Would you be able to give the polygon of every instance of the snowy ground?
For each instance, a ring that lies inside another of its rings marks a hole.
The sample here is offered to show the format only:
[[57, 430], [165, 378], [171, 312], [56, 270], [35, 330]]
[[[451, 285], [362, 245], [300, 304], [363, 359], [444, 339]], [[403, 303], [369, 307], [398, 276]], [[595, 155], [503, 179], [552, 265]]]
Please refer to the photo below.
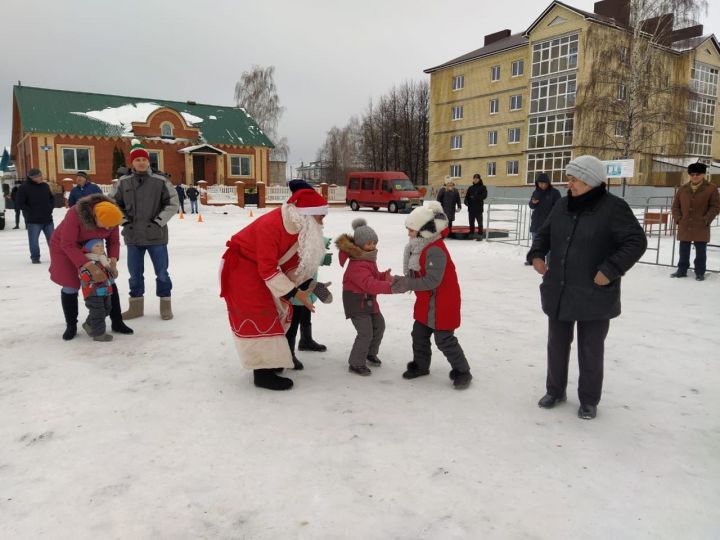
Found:
[[[446, 360], [436, 352], [431, 376], [409, 382], [400, 376], [410, 358], [411, 295], [381, 298], [387, 329], [380, 355], [385, 364], [366, 379], [348, 374], [346, 360], [354, 333], [339, 303], [319, 307], [314, 319], [315, 338], [329, 346], [327, 354], [300, 353], [307, 369], [291, 374], [296, 388], [283, 394], [256, 389], [237, 360], [216, 283], [218, 262], [227, 238], [251, 219], [244, 210], [206, 212], [203, 224], [190, 218], [171, 221], [171, 266], [175, 320], [160, 321], [156, 299], [149, 295], [146, 317], [131, 322], [135, 336], [117, 336], [111, 344], [96, 344], [84, 335], [63, 343], [59, 290], [47, 278], [47, 248], [42, 245], [43, 265], [30, 265], [24, 231], [0, 231], [0, 323], [2, 330], [0, 373], [0, 538], [7, 539], [455, 539], [501, 538], [694, 539], [720, 537], [720, 412], [717, 317], [720, 300], [720, 277], [712, 274], [706, 282], [668, 280], [669, 269], [638, 264], [623, 282], [623, 315], [612, 323], [606, 351], [606, 385], [596, 421], [577, 420], [573, 364], [568, 402], [548, 412], [535, 406], [544, 391], [546, 320], [539, 307], [538, 276], [522, 263], [523, 249], [503, 244], [449, 241], [463, 289], [463, 326], [457, 334], [473, 366], [474, 384], [463, 393], [451, 389]], [[361, 211], [380, 236], [379, 267], [400, 270], [404, 239], [403, 216]], [[354, 213], [338, 208], [326, 220], [326, 232], [334, 237], [347, 230]], [[340, 297], [341, 269], [337, 264], [321, 272]], [[125, 304], [126, 272], [119, 278]]]

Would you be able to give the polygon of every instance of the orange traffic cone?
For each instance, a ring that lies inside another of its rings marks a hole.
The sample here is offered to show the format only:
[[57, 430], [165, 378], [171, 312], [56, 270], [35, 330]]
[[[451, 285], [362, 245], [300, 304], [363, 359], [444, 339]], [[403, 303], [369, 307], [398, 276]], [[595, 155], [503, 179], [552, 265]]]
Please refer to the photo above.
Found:
[[198, 217], [197, 222], [202, 223], [203, 221], [202, 214], [198, 214]]
[[252, 210], [250, 210], [249, 213], [249, 217], [252, 218], [254, 217], [253, 214]]
[[180, 220], [184, 219], [184, 214], [181, 210], [180, 212], [179, 219], [182, 219]]

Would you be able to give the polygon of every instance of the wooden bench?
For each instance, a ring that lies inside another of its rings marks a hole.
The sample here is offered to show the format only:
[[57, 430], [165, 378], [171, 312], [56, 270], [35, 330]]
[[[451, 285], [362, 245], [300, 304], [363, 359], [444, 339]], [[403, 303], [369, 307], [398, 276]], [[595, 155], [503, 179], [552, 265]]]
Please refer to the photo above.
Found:
[[649, 228], [650, 235], [652, 233], [652, 226], [656, 224], [659, 226], [659, 230], [663, 230], [664, 234], [668, 234], [668, 224], [670, 220], [671, 212], [644, 212], [643, 227], [647, 233]]

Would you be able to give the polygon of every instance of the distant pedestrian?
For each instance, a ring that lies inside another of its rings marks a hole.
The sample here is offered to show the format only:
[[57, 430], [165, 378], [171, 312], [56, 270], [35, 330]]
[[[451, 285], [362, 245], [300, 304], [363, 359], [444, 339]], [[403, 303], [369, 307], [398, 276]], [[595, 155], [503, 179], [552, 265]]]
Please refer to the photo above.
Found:
[[472, 239], [475, 229], [475, 223], [477, 223], [478, 230], [477, 241], [482, 241], [484, 236], [483, 223], [484, 203], [488, 193], [480, 174], [473, 174], [473, 183], [466, 192], [464, 203], [468, 208], [469, 230], [469, 238]]
[[15, 185], [12, 189], [10, 195], [12, 202], [15, 214], [15, 227], [12, 229], [19, 229], [19, 223], [21, 214], [21, 210], [18, 204], [17, 195], [19, 190], [19, 186]]
[[194, 186], [190, 186], [186, 191], [187, 198], [189, 199], [191, 208], [191, 214], [198, 214], [198, 198], [200, 194], [199, 190]]
[[20, 187], [17, 194], [17, 206], [21, 209], [26, 225], [28, 236], [31, 263], [40, 264], [40, 255], [39, 238], [41, 231], [44, 235], [49, 246], [54, 229], [53, 214], [54, 204], [54, 198], [50, 188], [43, 178], [41, 170], [32, 167], [28, 172], [27, 178]]
[[100, 187], [91, 181], [91, 177], [84, 171], [79, 171], [76, 176], [76, 184], [71, 191], [68, 200], [68, 206], [71, 207], [75, 205], [80, 198], [93, 194], [102, 194], [102, 191]]
[[448, 237], [452, 232], [452, 225], [455, 218], [456, 208], [459, 212], [462, 207], [459, 193], [456, 189], [455, 183], [451, 176], [447, 176], [445, 179], [445, 184], [438, 192], [436, 200], [441, 204], [444, 213], [448, 221]]
[[184, 214], [185, 212], [184, 203], [186, 198], [186, 194], [183, 185], [179, 182], [175, 187], [178, 197], [179, 205], [180, 207], [178, 211]]
[[688, 172], [691, 180], [679, 188], [674, 198], [672, 209], [673, 219], [678, 227], [677, 237], [679, 241], [679, 258], [677, 271], [670, 275], [674, 278], [686, 278], [689, 267], [691, 244], [695, 244], [695, 252], [694, 269], [697, 281], [703, 281], [706, 270], [706, 250], [710, 237], [710, 225], [720, 211], [720, 199], [717, 186], [705, 179], [707, 168], [705, 164], [697, 162], [689, 165]]
[[[534, 239], [537, 232], [548, 217], [554, 205], [562, 197], [559, 190], [551, 186], [551, 179], [546, 173], [542, 172], [537, 177], [535, 184], [536, 188], [533, 192], [528, 206], [532, 209], [530, 226], [531, 244]], [[532, 263], [526, 260], [525, 264], [529, 265]]]

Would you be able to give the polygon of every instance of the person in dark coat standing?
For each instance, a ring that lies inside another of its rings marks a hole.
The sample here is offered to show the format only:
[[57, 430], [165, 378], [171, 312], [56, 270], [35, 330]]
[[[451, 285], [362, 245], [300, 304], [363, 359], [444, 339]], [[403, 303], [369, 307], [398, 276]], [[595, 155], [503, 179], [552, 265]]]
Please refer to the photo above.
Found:
[[180, 207], [178, 211], [184, 214], [185, 212], [184, 206], [184, 202], [186, 198], [186, 195], [183, 184], [178, 183], [175, 188], [178, 196], [179, 205]]
[[448, 220], [448, 235], [452, 234], [452, 225], [455, 218], [455, 212], [462, 210], [461, 201], [459, 193], [455, 187], [455, 183], [449, 175], [445, 179], [445, 185], [438, 192], [436, 200], [441, 204], [444, 213]]
[[[536, 188], [533, 192], [528, 206], [532, 209], [530, 228], [531, 244], [537, 232], [549, 215], [554, 205], [561, 197], [560, 191], [551, 186], [551, 178], [544, 172], [538, 175], [535, 184]], [[525, 265], [532, 264], [526, 260]]]
[[189, 187], [186, 192], [187, 197], [190, 201], [191, 211], [192, 214], [198, 214], [198, 206], [197, 202], [199, 195], [199, 190], [194, 186]]
[[17, 201], [17, 194], [19, 190], [19, 186], [15, 185], [12, 189], [10, 194], [10, 198], [12, 201], [15, 214], [15, 227], [12, 229], [19, 229], [19, 223], [21, 212], [20, 208]]
[[[621, 278], [642, 256], [647, 246], [647, 241], [643, 230], [627, 203], [622, 199], [608, 193], [606, 189], [606, 168], [595, 156], [584, 155], [570, 162], [566, 168], [569, 193], [554, 206], [548, 218], [537, 232], [526, 258], [543, 278], [540, 286], [542, 309], [548, 317], [547, 370], [546, 393], [537, 404], [543, 408], [552, 408], [557, 402], [565, 401], [570, 351], [576, 321], [578, 329], [579, 382], [578, 393], [580, 404], [578, 416], [584, 419], [594, 419], [601, 395], [603, 378], [604, 344], [609, 328], [609, 320], [621, 314], [620, 292]], [[550, 255], [549, 269], [544, 260], [549, 251]]]
[[694, 269], [697, 281], [703, 281], [706, 270], [706, 250], [710, 237], [710, 225], [720, 211], [720, 199], [717, 186], [704, 179], [708, 167], [702, 163], [694, 163], [689, 165], [688, 170], [690, 181], [679, 188], [675, 195], [672, 207], [673, 220], [678, 225], [679, 257], [677, 271], [670, 275], [674, 278], [686, 278], [689, 267], [691, 244], [695, 245], [696, 257], [694, 263]]
[[68, 200], [68, 206], [71, 207], [75, 205], [80, 198], [93, 194], [102, 194], [101, 188], [91, 181], [91, 177], [84, 171], [79, 171], [76, 176], [76, 184], [71, 191]]
[[43, 178], [42, 173], [39, 169], [33, 168], [28, 171], [27, 178], [20, 187], [17, 194], [17, 206], [21, 209], [26, 225], [31, 260], [32, 264], [40, 264], [40, 255], [39, 238], [41, 231], [44, 235], [49, 247], [54, 228], [53, 216], [54, 198], [50, 188]]
[[475, 173], [473, 177], [473, 183], [466, 192], [464, 203], [468, 207], [469, 223], [469, 238], [473, 237], [475, 229], [475, 222], [477, 222], [478, 230], [477, 241], [482, 241], [484, 233], [483, 228], [483, 222], [484, 202], [487, 197], [487, 189], [484, 185], [480, 174]]

